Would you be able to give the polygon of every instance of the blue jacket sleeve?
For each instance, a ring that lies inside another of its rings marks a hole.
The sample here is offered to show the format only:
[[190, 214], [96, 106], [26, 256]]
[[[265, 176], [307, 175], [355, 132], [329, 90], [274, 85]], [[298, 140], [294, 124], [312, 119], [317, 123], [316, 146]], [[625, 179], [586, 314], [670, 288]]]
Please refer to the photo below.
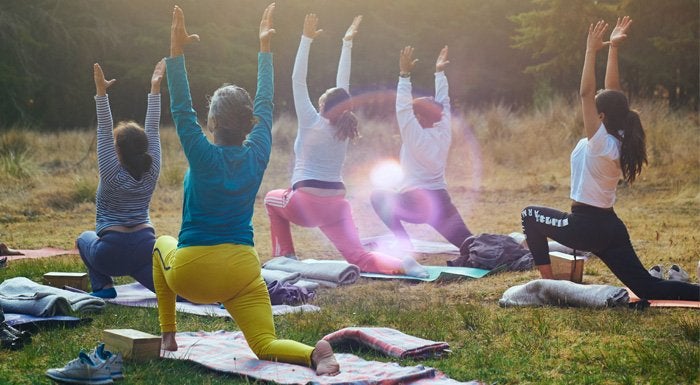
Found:
[[259, 121], [253, 128], [243, 145], [251, 149], [260, 163], [261, 168], [265, 168], [269, 160], [272, 141], [271, 132], [273, 121], [273, 105], [274, 87], [272, 54], [261, 52], [258, 55], [258, 69], [257, 88], [254, 103], [254, 114]]
[[197, 120], [196, 113], [192, 106], [192, 101], [186, 72], [184, 55], [166, 58], [166, 67], [167, 71], [168, 87], [170, 95], [170, 106], [173, 120], [186, 157], [189, 163], [191, 168], [207, 167], [211, 161], [210, 157], [212, 153], [210, 150], [211, 145], [202, 130]]

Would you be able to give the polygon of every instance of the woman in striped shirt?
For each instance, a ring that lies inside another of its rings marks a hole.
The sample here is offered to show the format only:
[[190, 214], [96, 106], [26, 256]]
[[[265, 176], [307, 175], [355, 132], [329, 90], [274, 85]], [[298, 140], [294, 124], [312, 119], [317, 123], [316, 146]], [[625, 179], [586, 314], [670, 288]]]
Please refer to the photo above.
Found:
[[97, 149], [99, 180], [96, 196], [96, 231], [84, 231], [75, 242], [80, 255], [88, 269], [93, 291], [91, 295], [104, 298], [116, 298], [112, 276], [131, 276], [150, 290], [154, 291], [152, 272], [152, 252], [155, 241], [155, 232], [149, 218], [149, 204], [159, 176], [161, 157], [159, 130], [161, 96], [160, 85], [166, 65], [162, 59], [155, 67], [152, 77], [144, 129], [134, 122], [121, 122], [114, 128], [107, 90], [116, 80], [106, 80], [99, 64], [95, 63], [93, 68], [96, 91], [95, 97], [98, 123], [97, 132]]

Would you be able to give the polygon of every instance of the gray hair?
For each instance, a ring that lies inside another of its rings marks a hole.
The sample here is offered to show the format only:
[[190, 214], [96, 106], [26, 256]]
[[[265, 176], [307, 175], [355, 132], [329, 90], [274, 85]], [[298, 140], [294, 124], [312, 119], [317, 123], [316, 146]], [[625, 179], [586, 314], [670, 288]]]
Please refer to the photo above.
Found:
[[223, 145], [241, 145], [252, 128], [255, 123], [253, 112], [253, 104], [249, 95], [245, 89], [235, 85], [225, 84], [217, 89], [209, 99], [209, 107], [208, 120], [213, 119], [214, 123], [213, 132], [217, 143]]

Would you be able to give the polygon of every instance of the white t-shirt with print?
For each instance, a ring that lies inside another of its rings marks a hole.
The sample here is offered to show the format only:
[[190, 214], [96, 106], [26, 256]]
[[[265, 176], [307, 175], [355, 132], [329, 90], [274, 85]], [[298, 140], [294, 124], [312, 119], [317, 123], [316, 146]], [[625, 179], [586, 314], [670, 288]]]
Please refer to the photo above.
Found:
[[622, 172], [620, 164], [620, 141], [608, 133], [602, 122], [599, 128], [591, 139], [584, 138], [579, 141], [571, 154], [571, 192], [570, 197], [575, 201], [601, 208], [611, 208], [616, 201], [616, 189], [618, 182], [622, 177]]

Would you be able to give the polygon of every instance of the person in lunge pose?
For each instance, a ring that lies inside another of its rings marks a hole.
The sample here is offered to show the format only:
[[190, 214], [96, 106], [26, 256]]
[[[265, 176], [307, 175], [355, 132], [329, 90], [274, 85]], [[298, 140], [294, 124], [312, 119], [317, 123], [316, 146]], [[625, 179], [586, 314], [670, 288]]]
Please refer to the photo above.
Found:
[[96, 88], [97, 134], [97, 150], [99, 181], [96, 196], [96, 231], [85, 231], [76, 239], [76, 246], [83, 261], [87, 267], [94, 297], [114, 298], [117, 294], [113, 286], [112, 276], [131, 276], [148, 289], [154, 291], [152, 272], [152, 252], [155, 241], [155, 232], [149, 218], [149, 206], [159, 175], [161, 160], [159, 129], [161, 106], [160, 84], [164, 75], [165, 65], [162, 59], [156, 65], [152, 76], [144, 129], [134, 122], [121, 122], [114, 128], [107, 90], [116, 80], [106, 80], [102, 69], [97, 62], [93, 67], [93, 75]]
[[459, 248], [466, 239], [472, 235], [465, 224], [446, 189], [445, 171], [451, 139], [451, 119], [448, 83], [444, 70], [449, 63], [447, 45], [440, 51], [435, 67], [435, 97], [422, 97], [414, 99], [412, 95], [411, 73], [417, 60], [413, 58], [414, 47], [406, 46], [400, 53], [399, 65], [400, 69], [396, 101], [396, 113], [402, 141], [400, 153], [400, 162], [404, 177], [399, 191], [381, 190], [373, 191], [371, 197], [372, 206], [379, 217], [395, 236], [402, 248], [411, 248], [410, 238], [401, 221], [417, 224], [427, 223], [435, 229], [451, 243]]
[[363, 16], [356, 16], [344, 36], [335, 87], [328, 89], [319, 99], [318, 112], [310, 100], [307, 84], [308, 57], [312, 41], [323, 31], [317, 29], [318, 17], [314, 14], [308, 14], [305, 18], [300, 45], [296, 57], [292, 76], [294, 101], [298, 122], [298, 132], [294, 145], [295, 161], [291, 188], [269, 191], [265, 198], [265, 206], [270, 219], [273, 256], [284, 256], [296, 258], [289, 222], [306, 227], [318, 227], [331, 241], [347, 261], [358, 266], [363, 271], [390, 274], [427, 275], [424, 268], [411, 257], [400, 258], [377, 252], [368, 251], [363, 248], [352, 216], [351, 207], [345, 196], [346, 190], [341, 173], [349, 141], [358, 136], [358, 121], [352, 110], [352, 104], [349, 88], [352, 44]]
[[313, 347], [294, 341], [277, 339], [269, 294], [261, 273], [260, 260], [254, 247], [252, 220], [254, 201], [270, 157], [273, 110], [273, 68], [270, 44], [274, 33], [273, 24], [274, 2], [264, 10], [259, 31], [260, 47], [256, 96], [252, 103], [247, 91], [235, 85], [226, 85], [216, 90], [210, 100], [207, 127], [212, 133], [214, 143], [209, 142], [198, 122], [192, 103], [184, 61], [184, 46], [200, 37], [186, 33], [183, 10], [176, 6], [173, 13], [170, 55], [166, 60], [168, 84], [171, 97], [171, 110], [177, 132], [189, 165], [184, 178], [184, 197], [182, 223], [178, 239], [168, 236], [159, 236], [153, 251], [153, 274], [157, 298], [163, 350], [177, 351], [175, 312], [176, 293], [197, 303], [221, 302], [239, 326], [253, 352], [261, 359], [311, 366], [320, 374], [334, 374], [340, 371], [329, 343], [322, 340]]
[[[571, 154], [571, 214], [544, 207], [534, 206], [526, 207], [521, 214], [522, 223], [528, 246], [543, 279], [553, 278], [547, 241], [548, 237], [571, 248], [594, 252], [620, 280], [638, 296], [645, 299], [663, 299], [700, 300], [700, 286], [678, 281], [665, 280], [651, 276], [641, 263], [632, 246], [626, 226], [618, 217], [613, 208], [616, 198], [616, 188], [620, 178], [632, 184], [646, 162], [645, 135], [638, 113], [629, 108], [627, 97], [621, 92], [618, 64], [618, 51], [633, 21], [626, 16], [618, 19], [607, 43], [602, 40], [608, 26], [603, 20], [589, 26], [585, 57], [580, 88], [585, 138], [580, 140]], [[604, 90], [596, 94], [595, 63], [597, 52], [605, 46], [609, 46]]]

